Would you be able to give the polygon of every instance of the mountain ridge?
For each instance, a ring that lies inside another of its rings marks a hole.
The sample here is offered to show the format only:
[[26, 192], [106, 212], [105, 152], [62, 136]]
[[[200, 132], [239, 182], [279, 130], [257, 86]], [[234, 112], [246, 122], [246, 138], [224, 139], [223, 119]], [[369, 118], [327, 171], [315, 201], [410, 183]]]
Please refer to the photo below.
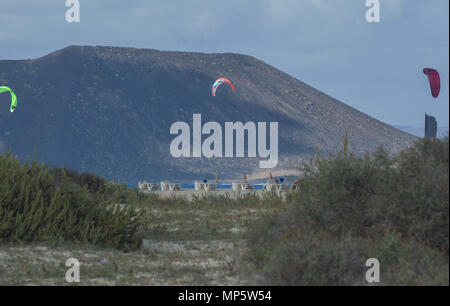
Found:
[[[192, 114], [202, 113], [202, 121], [231, 122], [279, 122], [279, 168], [293, 168], [300, 158], [307, 156], [316, 150], [329, 151], [341, 146], [347, 130], [350, 136], [350, 149], [359, 154], [370, 152], [382, 145], [394, 153], [409, 145], [415, 138], [367, 115], [341, 102], [273, 67], [251, 56], [234, 53], [203, 53], [102, 46], [70, 46], [36, 59], [0, 61], [0, 84], [12, 87], [20, 99], [15, 114], [7, 114], [7, 107], [0, 107], [0, 151], [10, 149], [22, 159], [32, 155], [36, 147], [41, 159], [57, 165], [65, 165], [81, 171], [90, 171], [111, 179], [131, 181], [146, 179], [213, 177], [217, 171], [224, 177], [240, 177], [243, 172], [257, 172], [259, 158], [173, 158], [169, 151], [170, 142], [175, 136], [169, 134], [170, 124], [183, 120], [192, 126]], [[228, 77], [236, 87], [235, 92], [223, 87], [214, 99], [211, 95], [211, 84], [220, 76]], [[6, 104], [9, 97], [0, 96], [0, 105]]]

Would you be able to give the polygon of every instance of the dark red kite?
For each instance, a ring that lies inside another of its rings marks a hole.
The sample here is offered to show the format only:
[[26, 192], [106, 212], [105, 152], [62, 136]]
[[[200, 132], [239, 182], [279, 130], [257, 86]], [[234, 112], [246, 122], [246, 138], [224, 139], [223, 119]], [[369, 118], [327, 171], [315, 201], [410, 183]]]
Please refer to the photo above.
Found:
[[428, 77], [429, 82], [431, 90], [432, 96], [435, 98], [437, 98], [439, 94], [440, 90], [440, 77], [438, 71], [437, 71], [434, 69], [428, 68], [424, 68], [423, 71]]

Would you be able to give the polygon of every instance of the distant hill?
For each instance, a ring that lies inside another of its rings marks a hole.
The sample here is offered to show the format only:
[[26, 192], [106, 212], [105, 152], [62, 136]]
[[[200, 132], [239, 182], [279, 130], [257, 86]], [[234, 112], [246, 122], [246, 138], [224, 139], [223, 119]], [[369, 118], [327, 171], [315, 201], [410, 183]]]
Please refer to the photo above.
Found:
[[[322, 152], [342, 146], [347, 128], [350, 135], [350, 149], [358, 153], [370, 152], [382, 145], [394, 152], [410, 144], [414, 137], [379, 121], [348, 106], [253, 57], [237, 54], [210, 54], [179, 52], [162, 52], [158, 50], [109, 47], [71, 46], [37, 59], [0, 61], [0, 84], [13, 88], [20, 100], [15, 113], [9, 114], [9, 95], [0, 94], [0, 150], [11, 150], [23, 160], [37, 149], [40, 159], [55, 165], [64, 165], [83, 171], [89, 171], [115, 180], [133, 182], [143, 179], [151, 180], [214, 177], [217, 170], [222, 178], [241, 177], [243, 172], [257, 172], [259, 158], [222, 158], [216, 159], [196, 158], [175, 158], [170, 155], [169, 144], [175, 136], [169, 134], [170, 125], [178, 120], [192, 124], [193, 113], [201, 113], [203, 122], [216, 121], [222, 124], [227, 121], [279, 122], [279, 169], [293, 168], [300, 157], [305, 157], [319, 148]], [[237, 88], [234, 93], [224, 86], [214, 99], [211, 95], [211, 85], [220, 75], [229, 78]]]
[[[424, 137], [424, 133], [425, 133], [424, 127], [412, 126], [402, 126], [394, 125], [394, 127], [405, 132], [418, 137]], [[449, 129], [449, 127], [445, 127], [445, 126], [442, 127], [438, 125], [437, 135], [438, 137], [442, 137], [444, 135], [448, 135]]]

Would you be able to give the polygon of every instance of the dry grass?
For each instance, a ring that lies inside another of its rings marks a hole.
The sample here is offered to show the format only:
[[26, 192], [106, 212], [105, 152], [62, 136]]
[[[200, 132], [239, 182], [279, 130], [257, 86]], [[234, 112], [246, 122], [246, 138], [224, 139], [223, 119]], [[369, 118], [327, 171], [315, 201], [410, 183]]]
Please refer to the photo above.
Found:
[[140, 205], [145, 210], [148, 224], [142, 249], [136, 251], [126, 252], [113, 249], [103, 249], [88, 245], [46, 243], [22, 245], [17, 243], [0, 246], [0, 285], [69, 285], [65, 280], [65, 274], [68, 268], [64, 265], [68, 258], [74, 257], [80, 261], [80, 285], [249, 285], [257, 283], [257, 276], [248, 274], [242, 260], [247, 251], [245, 234], [254, 221], [283, 207], [281, 201], [277, 204], [258, 201], [236, 201], [213, 205], [207, 202], [182, 202], [172, 205], [162, 202]]

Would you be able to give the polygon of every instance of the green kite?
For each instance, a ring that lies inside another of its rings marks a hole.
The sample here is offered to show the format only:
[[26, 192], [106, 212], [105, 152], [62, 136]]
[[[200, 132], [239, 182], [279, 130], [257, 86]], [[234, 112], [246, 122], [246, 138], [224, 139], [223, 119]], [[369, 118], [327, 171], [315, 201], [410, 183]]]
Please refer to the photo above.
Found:
[[0, 86], [0, 93], [7, 92], [7, 91], [10, 92], [11, 96], [11, 101], [10, 112], [13, 113], [17, 105], [17, 98], [14, 92], [8, 87], [4, 86]]

